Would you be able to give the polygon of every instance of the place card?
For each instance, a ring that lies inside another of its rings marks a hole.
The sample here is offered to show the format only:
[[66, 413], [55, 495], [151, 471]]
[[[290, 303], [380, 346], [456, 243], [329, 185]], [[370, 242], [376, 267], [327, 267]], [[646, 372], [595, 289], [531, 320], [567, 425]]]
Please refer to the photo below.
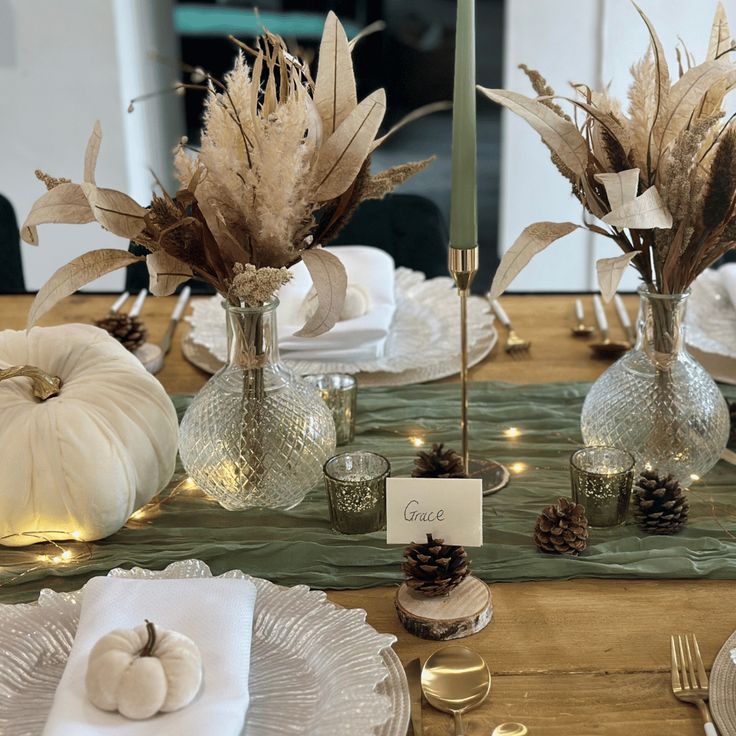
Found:
[[480, 547], [483, 543], [482, 502], [482, 481], [478, 479], [396, 478], [387, 478], [386, 485], [387, 544], [406, 544], [425, 541], [428, 533], [443, 539], [445, 544]]

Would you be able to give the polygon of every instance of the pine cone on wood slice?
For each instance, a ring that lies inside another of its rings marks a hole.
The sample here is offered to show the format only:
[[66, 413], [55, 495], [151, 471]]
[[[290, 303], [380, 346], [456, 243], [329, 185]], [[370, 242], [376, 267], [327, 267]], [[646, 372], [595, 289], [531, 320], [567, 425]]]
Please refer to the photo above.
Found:
[[113, 337], [119, 341], [129, 351], [134, 352], [144, 344], [148, 334], [143, 322], [136, 317], [131, 317], [124, 313], [112, 313], [105, 318], [95, 321], [95, 325], [105, 330]]
[[401, 567], [406, 575], [406, 585], [415, 591], [430, 597], [445, 595], [455, 588], [470, 573], [470, 562], [464, 547], [455, 545], [443, 545], [444, 539], [434, 539], [432, 534], [427, 534], [427, 543], [415, 543], [406, 548], [404, 552], [405, 561]]
[[634, 492], [634, 517], [641, 529], [647, 533], [661, 535], [678, 533], [686, 524], [689, 510], [689, 504], [684, 489], [671, 475], [661, 476], [655, 471], [644, 471], [638, 480]]
[[583, 506], [563, 498], [559, 498], [558, 502], [545, 508], [537, 519], [534, 532], [534, 542], [540, 550], [547, 553], [577, 555], [586, 549], [589, 534], [588, 523]]
[[419, 478], [467, 478], [465, 471], [463, 457], [452, 449], [443, 450], [445, 444], [441, 443], [433, 445], [431, 451], [422, 451], [418, 453], [412, 473], [412, 477]]

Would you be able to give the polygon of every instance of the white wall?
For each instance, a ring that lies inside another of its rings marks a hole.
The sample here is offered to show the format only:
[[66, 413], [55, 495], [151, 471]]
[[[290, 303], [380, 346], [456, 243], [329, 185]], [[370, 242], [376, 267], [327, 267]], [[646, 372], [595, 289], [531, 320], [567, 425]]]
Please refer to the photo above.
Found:
[[[613, 94], [624, 102], [629, 79], [628, 68], [645, 53], [649, 41], [646, 28], [629, 0], [507, 0], [504, 86], [533, 96], [530, 86], [517, 64], [525, 63], [543, 74], [558, 94], [570, 95], [569, 81], [584, 82], [598, 87], [611, 82]], [[506, 251], [525, 226], [540, 220], [581, 222], [581, 205], [570, 193], [568, 185], [549, 160], [549, 151], [524, 121], [504, 111], [502, 137], [502, 168], [499, 241], [501, 250]], [[559, 291], [592, 290], [596, 288], [594, 265], [597, 258], [618, 255], [615, 245], [585, 231], [577, 231], [539, 254], [514, 282], [511, 291]], [[677, 75], [675, 48], [679, 34], [698, 61], [704, 58], [716, 3], [710, 0], [642, 0], [639, 4], [652, 21], [668, 54], [672, 77]], [[636, 274], [631, 268], [622, 282], [622, 289], [635, 289], [637, 282]], [[724, 5], [736, 31], [736, 0], [725, 0]]]
[[[3, 142], [3, 152], [0, 156], [0, 191], [12, 201], [20, 224], [34, 201], [46, 189], [33, 175], [36, 168], [77, 181], [81, 179], [86, 141], [96, 118], [102, 122], [103, 141], [97, 168], [97, 181], [99, 185], [121, 189], [141, 198], [141, 169], [158, 163], [154, 156], [146, 153], [160, 149], [160, 137], [146, 143], [125, 120], [131, 84], [121, 85], [121, 72], [134, 49], [122, 47], [116, 36], [116, 16], [122, 12], [109, 0], [0, 0], [0, 138]], [[87, 225], [43, 225], [39, 227], [40, 247], [21, 245], [27, 289], [38, 289], [58, 267], [89, 249], [104, 247], [127, 248], [127, 243], [91, 223]], [[117, 0], [131, 15], [155, 4], [165, 10], [170, 4], [169, 0]], [[124, 276], [122, 271], [104, 277], [88, 287], [97, 290], [120, 291]], [[181, 132], [180, 100], [169, 95], [166, 104], [180, 110], [165, 125], [179, 127], [166, 138], [172, 146]], [[131, 149], [139, 153], [134, 163], [128, 160]], [[161, 72], [175, 78], [175, 69]], [[156, 39], [153, 30], [143, 40]], [[136, 192], [129, 186], [137, 182]], [[165, 177], [169, 171], [157, 172]]]

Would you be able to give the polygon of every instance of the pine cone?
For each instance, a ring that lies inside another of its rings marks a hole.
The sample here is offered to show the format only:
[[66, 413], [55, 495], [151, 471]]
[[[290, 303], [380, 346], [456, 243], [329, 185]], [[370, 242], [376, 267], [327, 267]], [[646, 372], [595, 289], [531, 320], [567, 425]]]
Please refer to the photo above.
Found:
[[95, 325], [105, 330], [113, 337], [119, 341], [129, 351], [134, 352], [144, 344], [148, 334], [143, 322], [136, 317], [131, 317], [124, 313], [111, 313], [108, 317], [95, 321]]
[[736, 402], [728, 402], [728, 405], [730, 417], [730, 430], [728, 444], [730, 445], [736, 443]]
[[418, 453], [412, 473], [412, 477], [437, 478], [466, 478], [463, 457], [451, 449], [443, 451], [444, 444], [433, 444], [431, 452], [423, 451]]
[[544, 509], [537, 519], [534, 534], [534, 540], [538, 548], [544, 552], [551, 553], [577, 555], [587, 547], [588, 531], [588, 523], [583, 506], [575, 503], [564, 498], [560, 498], [557, 504], [551, 505]]
[[681, 530], [685, 525], [687, 521], [689, 506], [684, 490], [676, 480], [670, 475], [664, 477], [655, 472], [644, 471], [641, 475], [634, 490], [633, 498], [634, 502], [634, 516], [640, 528], [649, 534], [674, 534]]
[[443, 545], [443, 539], [434, 539], [431, 534], [427, 534], [427, 543], [411, 544], [403, 553], [406, 560], [401, 567], [406, 575], [406, 584], [412, 589], [429, 597], [444, 595], [450, 592], [470, 573], [470, 562], [463, 546]]

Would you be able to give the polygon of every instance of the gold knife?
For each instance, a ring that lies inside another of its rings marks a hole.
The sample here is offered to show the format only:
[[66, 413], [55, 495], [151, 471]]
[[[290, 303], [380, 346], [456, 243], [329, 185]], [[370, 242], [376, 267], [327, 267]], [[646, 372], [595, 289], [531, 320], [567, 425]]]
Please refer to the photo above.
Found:
[[416, 658], [405, 665], [405, 671], [407, 678], [409, 688], [411, 705], [411, 720], [414, 736], [423, 736], [422, 711], [421, 667], [420, 659]]

